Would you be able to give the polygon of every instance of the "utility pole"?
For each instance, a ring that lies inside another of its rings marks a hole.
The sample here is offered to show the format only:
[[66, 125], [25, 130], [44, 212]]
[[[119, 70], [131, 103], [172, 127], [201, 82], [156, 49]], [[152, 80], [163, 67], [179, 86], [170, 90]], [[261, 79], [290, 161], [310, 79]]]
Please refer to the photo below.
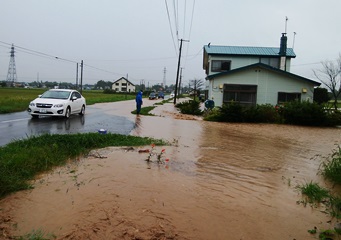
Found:
[[178, 93], [179, 91], [179, 96], [182, 92], [181, 89], [182, 75], [182, 69], [184, 68], [180, 68], [180, 75], [179, 88]]
[[128, 84], [128, 74], [127, 72], [126, 85], [125, 98], [126, 100], [127, 98]]
[[76, 65], [77, 63], [76, 68], [76, 89], [78, 89], [78, 69], [79, 65], [77, 62]]
[[177, 74], [176, 79], [175, 91], [173, 92], [175, 93], [174, 100], [174, 104], [176, 104], [176, 100], [177, 96], [178, 86], [179, 75], [180, 65], [181, 57], [182, 43], [183, 41], [190, 42], [187, 40], [180, 39], [179, 57], [178, 60]]
[[80, 92], [82, 95], [83, 83], [83, 60], [81, 60], [81, 77], [80, 82], [81, 86], [80, 87]]

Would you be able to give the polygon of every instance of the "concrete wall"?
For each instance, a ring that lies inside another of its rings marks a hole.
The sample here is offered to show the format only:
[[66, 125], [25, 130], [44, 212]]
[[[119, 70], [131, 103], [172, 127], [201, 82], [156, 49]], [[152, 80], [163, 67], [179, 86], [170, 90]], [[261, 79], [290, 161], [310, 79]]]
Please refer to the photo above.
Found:
[[[112, 89], [118, 92], [126, 92], [126, 91], [123, 91], [122, 88], [127, 88], [127, 91], [128, 92], [135, 92], [135, 85], [131, 84], [130, 82], [125, 79], [121, 79], [117, 80], [114, 84], [113, 82]], [[122, 85], [124, 84], [127, 84], [127, 86]]]

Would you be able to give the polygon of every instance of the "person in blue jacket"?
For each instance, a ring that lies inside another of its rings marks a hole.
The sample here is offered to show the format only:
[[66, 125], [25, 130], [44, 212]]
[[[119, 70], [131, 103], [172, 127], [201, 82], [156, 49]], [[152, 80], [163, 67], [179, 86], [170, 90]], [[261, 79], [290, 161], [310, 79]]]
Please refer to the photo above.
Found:
[[139, 114], [141, 109], [141, 105], [143, 104], [142, 97], [143, 92], [141, 91], [139, 91], [136, 96], [136, 113]]

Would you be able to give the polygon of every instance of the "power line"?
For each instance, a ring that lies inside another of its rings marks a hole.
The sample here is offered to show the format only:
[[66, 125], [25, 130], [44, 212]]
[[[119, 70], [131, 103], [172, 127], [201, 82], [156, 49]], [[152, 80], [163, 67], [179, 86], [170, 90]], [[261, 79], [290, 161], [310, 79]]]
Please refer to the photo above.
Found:
[[165, 0], [165, 3], [167, 12], [168, 18], [170, 29], [171, 34], [174, 47], [176, 55], [177, 56], [178, 52], [177, 54], [177, 50], [176, 46], [173, 32], [172, 28], [172, 24], [171, 23], [169, 10], [167, 2], [167, 0]]
[[192, 28], [194, 14], [195, 4], [195, 0], [193, 0], [193, 2], [192, 13], [190, 26], [189, 35], [188, 39], [190, 39]]
[[185, 32], [186, 20], [186, 16], [187, 4], [187, 0], [185, 0], [184, 3], [184, 16], [183, 21], [184, 19], [183, 26], [184, 26], [183, 29], [183, 36], [185, 36]]
[[301, 66], [312, 65], [321, 64], [321, 62], [317, 62], [313, 63], [307, 63], [303, 64], [291, 65], [291, 67], [296, 67]]
[[[37, 56], [51, 58], [74, 63], [77, 63], [77, 61], [67, 59], [58, 57], [56, 56], [38, 51], [26, 48], [15, 45], [17, 49], [21, 49], [22, 53], [23, 52]], [[11, 44], [1, 41], [0, 42], [7, 45], [11, 45]]]
[[[189, 32], [188, 39], [190, 40], [192, 28], [193, 22], [194, 13], [195, 5], [195, 0], [193, 0], [193, 4], [192, 8], [191, 19], [190, 23]], [[186, 51], [186, 55], [184, 63], [184, 68], [186, 67], [188, 58], [189, 56], [189, 46], [187, 46]], [[194, 58], [201, 52], [202, 48], [201, 48], [198, 54], [195, 55], [192, 59]], [[183, 17], [186, 18], [186, 16]], [[185, 36], [185, 33], [184, 34]]]
[[150, 61], [157, 61], [170, 59], [174, 59], [176, 57], [162, 57], [158, 58], [148, 58], [132, 59], [106, 59], [102, 60], [94, 59], [87, 59], [87, 61], [97, 61], [114, 62], [129, 62], [138, 61], [136, 62], [143, 61], [141, 62]]
[[175, 5], [175, 0], [173, 0], [174, 15], [175, 25], [177, 39], [179, 39], [179, 36], [178, 32], [179, 28], [178, 23], [178, 0], [176, 4]]
[[123, 75], [125, 74], [113, 72], [103, 69], [96, 67], [86, 64], [83, 65], [86, 66], [90, 68], [98, 70], [104, 72], [116, 75]]

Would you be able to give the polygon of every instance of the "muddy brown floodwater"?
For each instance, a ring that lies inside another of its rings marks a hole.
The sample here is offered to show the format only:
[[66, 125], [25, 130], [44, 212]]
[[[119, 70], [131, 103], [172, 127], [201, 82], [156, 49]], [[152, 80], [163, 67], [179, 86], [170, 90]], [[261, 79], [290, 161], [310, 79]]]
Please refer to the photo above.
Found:
[[[155, 147], [154, 151], [158, 154], [165, 148], [165, 152], [161, 157], [165, 164], [158, 164], [156, 155], [152, 156], [152, 162], [146, 163], [147, 153], [139, 153], [139, 150], [151, 150], [153, 146], [143, 146], [132, 148], [106, 148], [93, 151], [86, 157], [75, 160], [64, 166], [39, 176], [34, 182], [34, 189], [13, 194], [0, 201], [0, 237], [7, 240], [14, 236], [21, 236], [38, 229], [53, 235], [58, 239], [240, 239], [262, 240], [267, 239], [315, 239], [306, 231], [313, 228], [324, 229], [333, 228], [335, 222], [327, 215], [319, 210], [297, 204], [301, 197], [294, 187], [314, 180], [330, 188], [317, 173], [322, 159], [314, 156], [326, 156], [341, 143], [341, 128], [318, 128], [265, 124], [237, 124], [206, 122], [194, 117], [178, 114], [171, 103], [159, 106], [152, 111], [156, 116], [136, 116], [129, 114], [134, 108], [134, 101], [127, 101], [123, 103], [112, 103], [97, 105], [117, 115], [127, 116], [130, 120], [135, 121], [135, 128], [131, 134], [165, 139], [172, 143], [172, 146]], [[151, 105], [155, 102], [145, 100], [145, 105]]]

